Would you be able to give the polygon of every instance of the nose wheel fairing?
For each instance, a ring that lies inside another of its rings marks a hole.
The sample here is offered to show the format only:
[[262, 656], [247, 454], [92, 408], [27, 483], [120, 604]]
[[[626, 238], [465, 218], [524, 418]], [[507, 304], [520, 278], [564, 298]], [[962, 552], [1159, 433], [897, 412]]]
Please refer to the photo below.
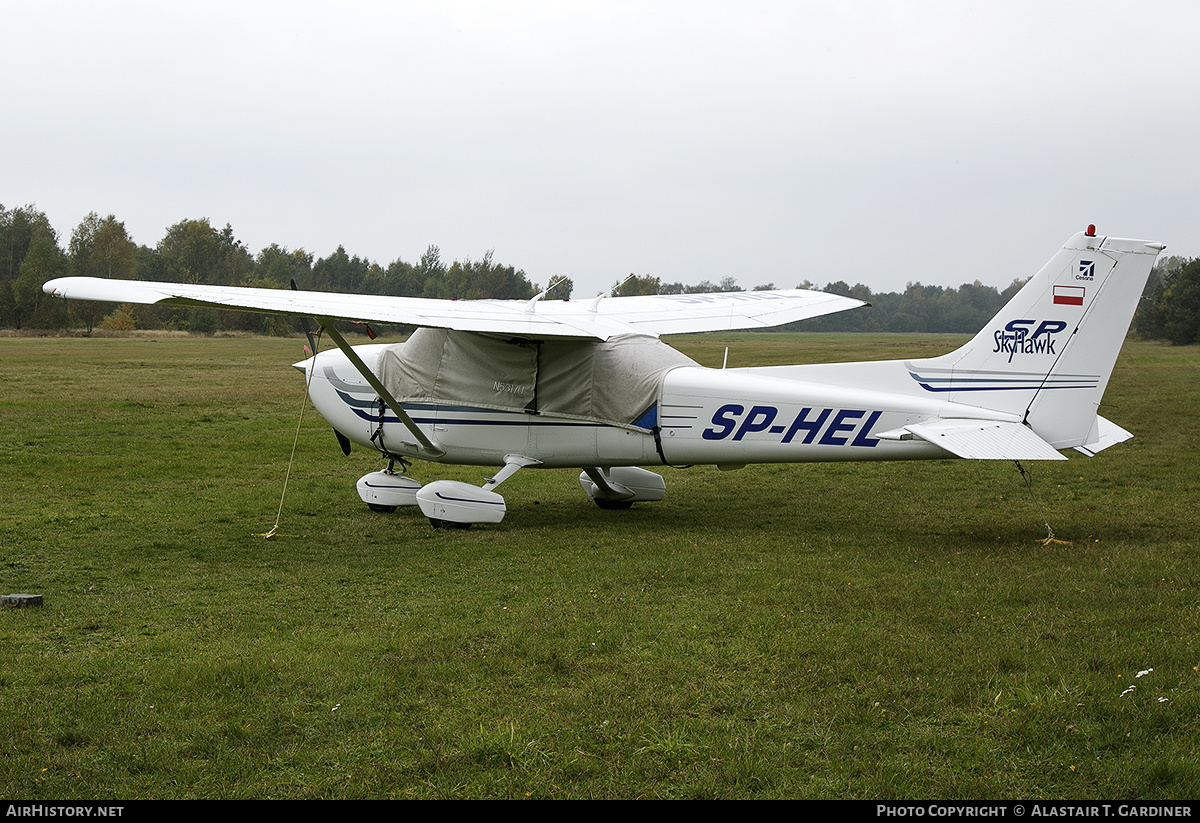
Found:
[[357, 481], [357, 490], [360, 497], [373, 512], [394, 512], [398, 507], [418, 505], [416, 494], [422, 487], [421, 483], [414, 478], [395, 472], [390, 469], [386, 469], [364, 475]]

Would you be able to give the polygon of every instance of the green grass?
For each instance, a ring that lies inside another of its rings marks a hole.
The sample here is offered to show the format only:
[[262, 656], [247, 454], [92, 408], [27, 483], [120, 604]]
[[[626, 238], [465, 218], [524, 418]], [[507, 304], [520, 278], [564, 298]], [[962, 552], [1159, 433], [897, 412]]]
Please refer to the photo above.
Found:
[[[0, 593], [43, 593], [45, 607], [0, 610], [0, 795], [25, 799], [455, 797], [1193, 798], [1199, 794], [1200, 581], [1195, 540], [1200, 489], [1194, 411], [1200, 399], [1200, 349], [1127, 343], [1101, 411], [1137, 437], [1094, 457], [1033, 466], [1032, 496], [1011, 463], [945, 462], [666, 469], [667, 500], [609, 513], [589, 503], [571, 471], [522, 471], [503, 486], [509, 512], [500, 526], [436, 533], [416, 511], [373, 515], [356, 498], [354, 481], [382, 463], [364, 450], [343, 458], [327, 425], [308, 408], [277, 538], [260, 538], [273, 524], [302, 399], [297, 340], [152, 337], [118, 339], [0, 339], [4, 436], [0, 446]], [[826, 335], [735, 335], [683, 339], [678, 346], [706, 365], [731, 365], [928, 355], [952, 348], [960, 338]], [[489, 470], [417, 464], [416, 476], [482, 482]], [[1062, 543], [1043, 544], [1047, 520]]]

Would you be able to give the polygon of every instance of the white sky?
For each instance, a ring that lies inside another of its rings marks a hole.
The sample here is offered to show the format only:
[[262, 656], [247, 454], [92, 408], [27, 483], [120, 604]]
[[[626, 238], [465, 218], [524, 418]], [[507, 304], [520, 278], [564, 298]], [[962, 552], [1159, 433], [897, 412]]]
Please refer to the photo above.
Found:
[[1094, 222], [1101, 233], [1166, 242], [1169, 254], [1200, 256], [1200, 3], [1163, 1], [841, 2], [679, 1], [213, 2], [0, 1], [0, 205], [35, 204], [48, 215], [64, 243], [87, 212], [116, 215], [138, 243], [153, 245], [179, 220], [206, 217], [219, 229], [227, 223], [254, 254], [272, 242], [326, 256], [338, 247], [385, 265], [398, 257], [414, 263], [431, 243], [449, 260], [493, 255], [543, 284], [556, 273], [574, 277], [577, 297], [607, 289], [631, 272], [689, 284], [733, 275], [743, 286], [843, 280], [890, 292], [911, 281], [952, 286], [977, 279], [1000, 288], [1035, 271], [1071, 234]]

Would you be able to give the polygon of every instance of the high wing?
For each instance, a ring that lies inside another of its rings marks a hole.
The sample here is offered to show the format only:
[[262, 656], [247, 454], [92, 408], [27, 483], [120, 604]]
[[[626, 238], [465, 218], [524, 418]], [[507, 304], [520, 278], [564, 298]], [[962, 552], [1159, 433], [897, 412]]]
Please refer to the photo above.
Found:
[[121, 280], [86, 277], [65, 277], [46, 282], [44, 292], [74, 299], [125, 303], [191, 306], [332, 319], [408, 325], [535, 338], [591, 338], [603, 340], [631, 333], [654, 335], [766, 328], [867, 305], [861, 300], [806, 289], [597, 298], [577, 301], [451, 300]]

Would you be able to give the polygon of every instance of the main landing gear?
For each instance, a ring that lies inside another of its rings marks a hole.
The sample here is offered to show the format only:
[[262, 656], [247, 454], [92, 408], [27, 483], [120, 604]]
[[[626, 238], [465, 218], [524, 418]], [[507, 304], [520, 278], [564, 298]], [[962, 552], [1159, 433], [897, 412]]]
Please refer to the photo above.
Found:
[[[418, 506], [435, 529], [465, 529], [476, 523], [500, 523], [506, 512], [504, 498], [493, 490], [523, 467], [541, 465], [536, 459], [513, 454], [506, 456], [504, 466], [480, 487], [459, 481], [441, 480], [424, 485], [406, 474], [408, 464], [402, 459], [400, 471], [396, 470], [397, 458], [390, 458], [386, 469], [365, 475], [357, 482], [360, 497], [372, 511], [391, 512], [402, 506]], [[621, 510], [630, 508], [634, 502], [662, 500], [665, 494], [665, 480], [656, 473], [635, 467], [586, 468], [578, 478], [585, 493], [603, 510]]]
[[580, 474], [579, 481], [584, 491], [601, 509], [612, 510], [621, 510], [630, 508], [634, 502], [662, 500], [665, 495], [665, 481], [660, 475], [638, 467], [614, 467], [607, 470], [598, 467], [586, 469]]

